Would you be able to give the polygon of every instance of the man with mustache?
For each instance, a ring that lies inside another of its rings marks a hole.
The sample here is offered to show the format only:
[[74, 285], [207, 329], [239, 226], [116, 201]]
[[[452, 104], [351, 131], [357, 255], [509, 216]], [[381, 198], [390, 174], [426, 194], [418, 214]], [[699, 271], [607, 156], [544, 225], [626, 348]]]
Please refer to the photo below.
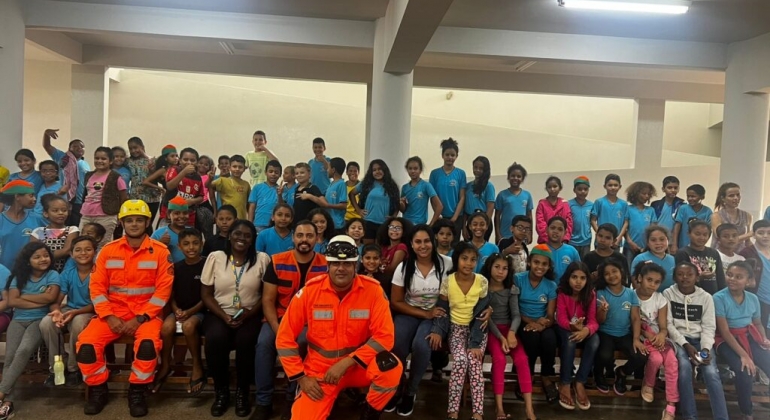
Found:
[[[328, 272], [327, 260], [323, 255], [314, 252], [317, 235], [316, 226], [306, 219], [298, 222], [293, 233], [294, 250], [273, 255], [272, 262], [268, 267], [263, 280], [262, 310], [265, 318], [257, 341], [255, 361], [256, 407], [250, 420], [266, 420], [272, 417], [272, 398], [275, 376], [274, 365], [277, 354], [275, 340], [279, 325], [289, 303], [297, 292], [305, 285], [305, 281]], [[291, 409], [296, 390], [297, 382], [292, 380], [286, 393], [286, 402], [281, 418], [288, 420], [291, 416]], [[301, 344], [301, 352], [305, 353], [306, 344], [304, 331], [298, 340]]]

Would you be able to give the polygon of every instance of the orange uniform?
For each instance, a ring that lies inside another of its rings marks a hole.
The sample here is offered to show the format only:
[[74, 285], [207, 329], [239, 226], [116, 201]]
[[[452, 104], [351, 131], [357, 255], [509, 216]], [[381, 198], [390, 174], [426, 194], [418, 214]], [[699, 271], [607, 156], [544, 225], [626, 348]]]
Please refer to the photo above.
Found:
[[126, 322], [144, 314], [149, 320], [139, 325], [134, 335], [135, 339], [134, 347], [135, 357], [129, 382], [133, 384], [152, 383], [161, 346], [160, 333], [162, 322], [159, 315], [171, 296], [173, 277], [173, 266], [169, 252], [164, 244], [146, 236], [138, 249], [134, 250], [125, 237], [105, 245], [98, 255], [90, 281], [90, 295], [97, 315], [80, 335], [77, 345], [77, 360], [86, 384], [94, 387], [106, 382], [109, 375], [104, 358], [104, 347], [120, 337], [109, 328], [106, 318], [112, 314]]
[[[376, 280], [360, 275], [356, 276], [348, 293], [341, 299], [331, 285], [329, 275], [323, 275], [308, 281], [292, 300], [280, 324], [276, 341], [277, 352], [289, 380], [297, 380], [305, 375], [318, 378], [325, 397], [320, 401], [313, 401], [303, 392], [299, 394], [292, 408], [292, 419], [327, 419], [338, 393], [345, 388], [370, 386], [366, 401], [374, 408], [381, 411], [395, 393], [403, 370], [400, 362], [391, 370], [381, 371], [375, 360], [379, 353], [390, 351], [394, 343], [394, 327], [388, 301], [380, 284]], [[329, 368], [344, 357], [351, 357], [356, 362], [336, 385], [321, 382]], [[303, 361], [300, 357], [297, 337], [307, 325], [308, 354]]]

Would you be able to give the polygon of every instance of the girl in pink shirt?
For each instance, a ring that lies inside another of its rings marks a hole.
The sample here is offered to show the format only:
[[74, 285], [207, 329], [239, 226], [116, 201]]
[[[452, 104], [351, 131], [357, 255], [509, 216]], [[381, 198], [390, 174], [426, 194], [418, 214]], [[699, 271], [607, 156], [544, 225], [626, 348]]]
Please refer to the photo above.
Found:
[[562, 190], [562, 182], [557, 176], [550, 176], [547, 180], [545, 184], [548, 195], [547, 197], [539, 201], [536, 210], [536, 230], [538, 237], [538, 243], [545, 243], [547, 240], [547, 224], [550, 219], [556, 216], [560, 216], [567, 221], [566, 230], [563, 241], [567, 243], [570, 239], [573, 225], [571, 208], [566, 200], [562, 199], [559, 195]]

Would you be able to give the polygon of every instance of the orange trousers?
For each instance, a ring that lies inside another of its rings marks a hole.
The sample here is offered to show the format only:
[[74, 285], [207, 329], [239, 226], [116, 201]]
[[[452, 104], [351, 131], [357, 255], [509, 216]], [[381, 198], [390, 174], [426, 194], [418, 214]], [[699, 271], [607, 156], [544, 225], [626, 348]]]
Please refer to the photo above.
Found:
[[[109, 375], [104, 356], [104, 348], [122, 336], [111, 331], [106, 321], [95, 317], [79, 335], [77, 346], [77, 360], [85, 382], [89, 386], [96, 386], [104, 383], [108, 380]], [[156, 366], [162, 343], [160, 336], [162, 321], [158, 318], [154, 318], [140, 325], [134, 335], [134, 355], [129, 382], [133, 384], [148, 384], [153, 382]]]
[[326, 420], [339, 393], [346, 388], [354, 388], [369, 387], [366, 399], [370, 406], [381, 411], [387, 404], [397, 391], [403, 370], [401, 363], [396, 367], [386, 372], [381, 372], [373, 360], [365, 371], [358, 363], [350, 368], [337, 385], [319, 382], [324, 395], [323, 399], [319, 401], [313, 401], [303, 392], [299, 393], [292, 407], [292, 419], [299, 420]]

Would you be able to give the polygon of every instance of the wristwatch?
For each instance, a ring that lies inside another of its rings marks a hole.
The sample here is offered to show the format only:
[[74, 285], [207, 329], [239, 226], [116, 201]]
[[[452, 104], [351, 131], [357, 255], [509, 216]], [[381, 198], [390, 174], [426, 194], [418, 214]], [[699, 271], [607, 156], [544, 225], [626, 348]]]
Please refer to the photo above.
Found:
[[148, 321], [149, 319], [149, 317], [145, 314], [140, 315], [136, 316], [136, 319], [139, 324], [142, 324]]

